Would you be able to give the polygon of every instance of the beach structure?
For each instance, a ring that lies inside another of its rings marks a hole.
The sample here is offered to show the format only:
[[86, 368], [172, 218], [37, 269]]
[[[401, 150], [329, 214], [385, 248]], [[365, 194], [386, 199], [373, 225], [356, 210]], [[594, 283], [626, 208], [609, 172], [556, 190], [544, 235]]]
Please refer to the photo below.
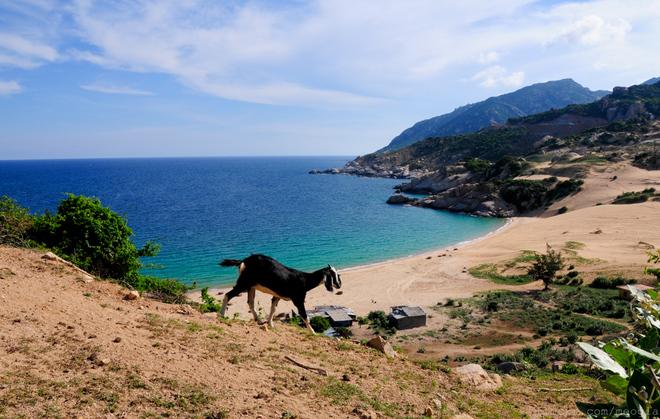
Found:
[[391, 308], [391, 312], [388, 317], [396, 329], [402, 330], [425, 326], [426, 324], [427, 315], [421, 307], [415, 306], [396, 306]]
[[331, 305], [326, 306], [316, 306], [313, 311], [308, 312], [308, 317], [324, 317], [328, 319], [332, 327], [351, 327], [353, 322], [357, 318], [352, 309], [346, 307]]
[[653, 287], [642, 284], [632, 284], [630, 285], [622, 285], [615, 287], [618, 289], [619, 293], [619, 297], [623, 299], [627, 299], [627, 300], [631, 299], [631, 293], [628, 287], [633, 287], [639, 291], [645, 291], [652, 290], [655, 288]]

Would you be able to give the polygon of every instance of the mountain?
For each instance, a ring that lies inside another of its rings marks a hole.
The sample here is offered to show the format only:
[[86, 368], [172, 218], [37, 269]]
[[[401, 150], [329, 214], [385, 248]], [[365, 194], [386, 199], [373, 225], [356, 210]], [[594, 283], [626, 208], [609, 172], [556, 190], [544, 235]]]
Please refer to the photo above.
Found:
[[660, 115], [660, 84], [648, 85], [643, 84], [629, 87], [615, 87], [612, 93], [596, 101], [585, 104], [573, 104], [560, 109], [553, 109], [532, 115], [509, 119], [507, 124], [480, 130], [476, 132], [444, 137], [430, 137], [394, 151], [383, 153], [378, 152], [358, 157], [341, 169], [335, 169], [335, 172], [368, 176], [376, 176], [400, 178], [414, 178], [466, 159], [477, 158], [494, 161], [506, 156], [522, 156], [533, 151], [537, 146], [537, 142], [547, 136], [556, 137], [566, 137], [615, 122], [623, 122], [635, 119], [657, 119]]
[[439, 137], [474, 132], [492, 125], [505, 123], [509, 118], [520, 117], [574, 104], [588, 103], [601, 98], [610, 92], [604, 91], [592, 91], [582, 86], [571, 79], [561, 80], [535, 84], [522, 88], [514, 92], [490, 98], [484, 101], [459, 107], [450, 113], [435, 117], [419, 122], [405, 130], [391, 141], [389, 145], [379, 151], [384, 152], [394, 151], [429, 137]]
[[[615, 87], [612, 93], [592, 103], [571, 105], [528, 116], [509, 119], [506, 124], [460, 135], [428, 138], [395, 151], [361, 156], [346, 164], [345, 168], [325, 170], [319, 173], [341, 173], [365, 176], [404, 178], [411, 180], [397, 187], [400, 191], [428, 196], [420, 199], [399, 195], [392, 196], [387, 203], [397, 204], [401, 203], [486, 216], [507, 217], [542, 209], [581, 190], [583, 179], [590, 170], [590, 165], [611, 162], [623, 162], [648, 170], [657, 170], [660, 166], [660, 157], [654, 147], [654, 140], [660, 132], [660, 83], [650, 85], [639, 85], [628, 87]], [[540, 180], [530, 175], [544, 175]]]
[[643, 84], [648, 85], [655, 84], [659, 82], [660, 82], [660, 77], [656, 77], [651, 79], [650, 79], [643, 83]]

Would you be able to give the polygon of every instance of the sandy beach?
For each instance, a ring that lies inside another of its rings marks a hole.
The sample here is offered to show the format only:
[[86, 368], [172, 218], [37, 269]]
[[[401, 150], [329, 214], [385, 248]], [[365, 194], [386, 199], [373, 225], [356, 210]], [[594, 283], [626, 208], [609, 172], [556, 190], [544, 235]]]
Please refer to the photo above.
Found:
[[[649, 202], [632, 205], [597, 205], [610, 202], [622, 192], [641, 190], [650, 187], [660, 188], [660, 171], [647, 171], [625, 164], [594, 167], [586, 179], [583, 191], [552, 205], [546, 212], [533, 217], [516, 217], [496, 231], [472, 241], [412, 256], [369, 265], [341, 270], [343, 286], [341, 295], [332, 295], [321, 286], [308, 294], [307, 304], [309, 308], [322, 304], [335, 304], [351, 307], [361, 316], [372, 310], [388, 310], [391, 306], [403, 304], [429, 306], [450, 298], [463, 298], [488, 290], [508, 288], [522, 289], [541, 288], [540, 282], [519, 286], [505, 286], [472, 276], [467, 271], [472, 267], [486, 263], [499, 263], [516, 257], [522, 250], [545, 251], [547, 243], [555, 249], [561, 249], [569, 242], [580, 242], [579, 256], [591, 260], [578, 268], [586, 274], [598, 272], [613, 275], [621, 274], [643, 279], [642, 270], [647, 258], [646, 253], [651, 246], [660, 247], [660, 202]], [[247, 298], [243, 295], [231, 301], [228, 314], [238, 313], [243, 317], [248, 316]], [[257, 303], [266, 311], [270, 305], [270, 296], [257, 292]], [[278, 308], [280, 312], [288, 312], [294, 308], [291, 303], [282, 301]], [[210, 289], [211, 294], [219, 298], [228, 288]], [[556, 215], [556, 209], [562, 206], [570, 208], [567, 213]], [[192, 299], [199, 300], [199, 290], [189, 293]]]

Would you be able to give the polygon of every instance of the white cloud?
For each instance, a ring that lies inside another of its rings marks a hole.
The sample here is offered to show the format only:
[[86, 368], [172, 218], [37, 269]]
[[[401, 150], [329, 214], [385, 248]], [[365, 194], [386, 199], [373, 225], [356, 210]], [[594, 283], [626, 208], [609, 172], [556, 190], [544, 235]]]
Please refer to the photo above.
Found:
[[557, 38], [557, 40], [569, 42], [569, 43], [576, 42], [582, 45], [591, 46], [606, 43], [623, 42], [626, 36], [632, 29], [631, 25], [625, 20], [618, 18], [606, 21], [601, 17], [596, 15], [588, 15], [570, 23], [560, 34]]
[[486, 68], [475, 75], [470, 79], [477, 82], [479, 86], [486, 88], [494, 88], [499, 87], [516, 88], [523, 85], [525, 78], [525, 74], [523, 71], [509, 72], [502, 66], [497, 65]]
[[22, 88], [21, 88], [20, 84], [15, 81], [0, 81], [0, 96], [5, 96], [15, 94], [21, 92]]
[[[84, 61], [106, 69], [169, 75], [193, 90], [228, 99], [277, 105], [328, 106], [368, 106], [431, 92], [436, 86], [446, 86], [470, 73], [479, 86], [491, 88], [518, 88], [526, 79], [535, 81], [571, 77], [583, 80], [601, 79], [603, 88], [614, 82], [642, 79], [660, 66], [660, 54], [655, 54], [660, 36], [660, 0], [588, 0], [548, 4], [532, 0], [508, 0], [445, 2], [430, 0], [359, 2], [352, 0], [311, 0], [307, 2], [218, 2], [210, 0], [105, 2], [82, 0], [61, 6], [48, 0], [35, 0], [41, 6], [31, 7], [28, 2], [15, 7], [27, 16], [15, 25], [6, 25], [0, 35], [0, 66], [29, 69], [49, 62]], [[65, 15], [53, 24], [47, 23], [52, 15]]]
[[153, 93], [149, 91], [137, 89], [131, 87], [100, 84], [88, 84], [80, 86], [82, 89], [95, 92], [109, 94], [132, 95], [137, 95], [142, 96], [149, 95], [153, 95]]
[[500, 57], [499, 53], [495, 51], [487, 51], [489, 52], [484, 52], [480, 53], [480, 54], [477, 61], [481, 64], [491, 64], [495, 62], [499, 61]]

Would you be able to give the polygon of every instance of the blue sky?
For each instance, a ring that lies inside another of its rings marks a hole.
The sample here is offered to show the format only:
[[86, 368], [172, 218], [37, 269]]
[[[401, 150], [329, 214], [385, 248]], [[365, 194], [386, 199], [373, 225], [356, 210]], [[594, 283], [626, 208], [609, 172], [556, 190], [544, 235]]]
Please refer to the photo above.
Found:
[[391, 138], [418, 120], [450, 111], [455, 107], [509, 91], [531, 83], [570, 77], [593, 90], [638, 83], [660, 74], [660, 24], [660, 0], [535, 1], [527, 0], [451, 1], [429, 0], [387, 1], [326, 0], [310, 1], [89, 1], [22, 0], [0, 2], [0, 159], [107, 157], [235, 155], [350, 155], [368, 153], [387, 144]]

